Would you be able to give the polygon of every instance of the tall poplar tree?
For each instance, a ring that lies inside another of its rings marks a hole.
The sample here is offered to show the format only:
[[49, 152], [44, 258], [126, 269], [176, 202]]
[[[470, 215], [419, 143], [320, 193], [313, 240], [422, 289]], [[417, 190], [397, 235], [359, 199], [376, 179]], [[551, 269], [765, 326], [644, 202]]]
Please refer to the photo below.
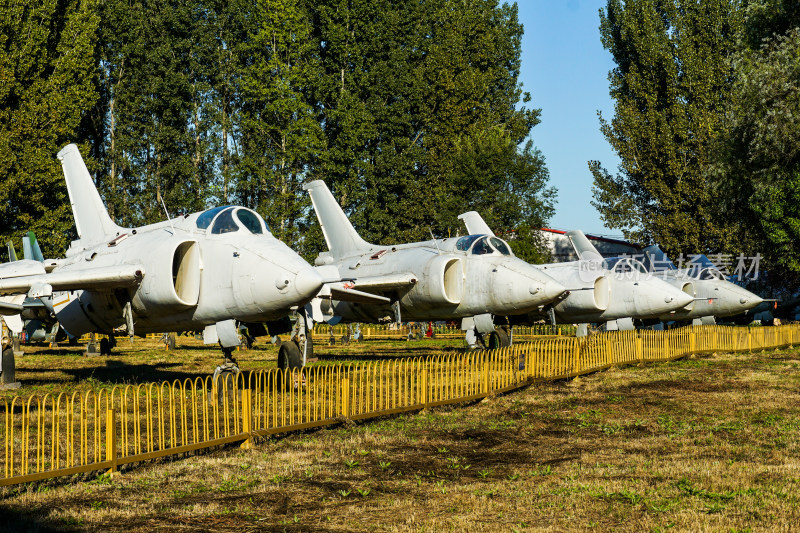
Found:
[[248, 64], [242, 72], [240, 87], [241, 109], [238, 121], [241, 159], [237, 170], [236, 195], [242, 203], [257, 210], [266, 218], [274, 235], [291, 246], [298, 245], [305, 230], [304, 219], [309, 213], [310, 203], [302, 185], [323, 147], [321, 127], [308, 96], [309, 88], [319, 78], [310, 37], [311, 32], [310, 21], [301, 3], [296, 0], [257, 0], [254, 13], [255, 29], [248, 39], [247, 53]]
[[734, 57], [732, 63], [735, 75], [726, 115], [726, 129], [719, 141], [718, 159], [709, 176], [717, 186], [717, 193], [726, 212], [735, 213], [738, 224], [738, 250], [751, 256], [758, 253], [767, 259], [767, 268], [781, 273], [777, 276], [785, 283], [791, 270], [796, 281], [800, 272], [800, 140], [800, 4], [783, 0], [752, 0], [745, 10], [745, 34], [740, 51]]
[[99, 19], [96, 10], [96, 0], [26, 0], [15, 2], [4, 2], [0, 9], [3, 15], [0, 19], [0, 166], [3, 170], [3, 178], [0, 182], [0, 240], [17, 239], [25, 232], [32, 230], [36, 232], [46, 254], [60, 254], [69, 242], [73, 224], [70, 206], [60, 164], [54, 156], [66, 143], [79, 141], [78, 134], [81, 124], [97, 97], [93, 81], [95, 66], [93, 53]]
[[601, 115], [601, 130], [621, 159], [618, 173], [610, 174], [597, 160], [589, 163], [594, 179], [595, 204], [608, 228], [622, 229], [627, 237], [640, 242], [658, 242], [668, 253], [700, 253], [724, 248], [734, 238], [729, 225], [720, 224], [714, 191], [705, 178], [715, 139], [720, 134], [732, 77], [729, 58], [734, 53], [742, 22], [738, 0], [610, 0], [600, 14], [602, 45], [611, 52], [616, 66], [609, 74], [611, 95], [615, 102], [614, 118], [607, 122]]
[[131, 3], [125, 0], [110, 0], [102, 6], [103, 21], [99, 58], [104, 101], [97, 112], [105, 119], [105, 128], [97, 142], [105, 142], [104, 158], [99, 166], [98, 180], [118, 223], [137, 225], [155, 222], [165, 217], [160, 197], [173, 215], [178, 210], [199, 210], [205, 207], [214, 177], [214, 156], [209, 136], [213, 126], [208, 119], [207, 103], [211, 92], [210, 78], [213, 67], [214, 32], [208, 28], [207, 6], [192, 0]]
[[[327, 148], [319, 168], [365, 238], [378, 242], [395, 242], [428, 238], [431, 231], [441, 236], [463, 231], [456, 216], [469, 208], [482, 210], [502, 228], [546, 219], [551, 205], [543, 157], [533, 148], [517, 148], [538, 121], [538, 110], [515, 107], [524, 97], [518, 83], [521, 28], [515, 7], [489, 0], [425, 0], [413, 3], [394, 0], [326, 0], [313, 3], [315, 36], [323, 74], [315, 92], [322, 119]], [[493, 209], [496, 204], [517, 200], [519, 210]], [[479, 182], [466, 178], [465, 168], [478, 169], [469, 176], [481, 175]]]

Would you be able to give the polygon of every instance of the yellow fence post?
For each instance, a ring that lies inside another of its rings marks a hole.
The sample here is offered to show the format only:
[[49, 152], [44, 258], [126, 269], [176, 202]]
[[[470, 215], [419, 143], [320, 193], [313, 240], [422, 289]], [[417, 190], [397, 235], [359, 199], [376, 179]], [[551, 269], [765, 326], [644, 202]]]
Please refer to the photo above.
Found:
[[428, 403], [428, 369], [427, 365], [423, 361], [423, 370], [421, 374], [421, 379], [420, 388], [421, 386], [420, 395], [420, 400], [424, 409]]
[[576, 337], [573, 341], [573, 352], [574, 362], [573, 371], [573, 375], [577, 377], [580, 372], [580, 354], [581, 348], [579, 339]]
[[752, 331], [750, 327], [749, 326], [747, 331], [748, 343], [748, 351], [752, 353]]
[[644, 358], [643, 351], [643, 340], [641, 336], [641, 333], [637, 333], [635, 341], [636, 358], [639, 362], [643, 362]]
[[[252, 389], [245, 389], [241, 391], [242, 393], [242, 432], [249, 435], [252, 431]], [[239, 446], [244, 449], [252, 449], [254, 445], [252, 437], [249, 437]]]
[[693, 355], [695, 354], [697, 350], [697, 346], [695, 330], [694, 326], [691, 326], [690, 337], [690, 354]]
[[108, 471], [109, 474], [117, 472], [117, 457], [115, 415], [113, 408], [107, 408], [106, 413], [106, 461], [110, 461], [111, 465]]
[[344, 417], [349, 417], [350, 412], [349, 405], [349, 379], [343, 378], [340, 382], [340, 415]]
[[489, 359], [487, 350], [482, 352], [483, 362], [483, 392], [488, 396], [490, 392], [489, 365]]

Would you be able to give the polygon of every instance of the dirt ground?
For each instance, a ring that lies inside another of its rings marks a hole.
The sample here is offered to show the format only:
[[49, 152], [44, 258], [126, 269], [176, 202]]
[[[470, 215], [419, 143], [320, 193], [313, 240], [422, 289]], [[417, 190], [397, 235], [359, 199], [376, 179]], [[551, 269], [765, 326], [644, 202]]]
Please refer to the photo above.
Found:
[[[357, 424], [343, 423], [336, 427], [261, 441], [254, 449], [226, 448], [160, 462], [136, 465], [119, 475], [91, 475], [3, 489], [0, 504], [0, 529], [11, 531], [434, 531], [793, 531], [800, 525], [800, 404], [798, 395], [800, 355], [796, 349], [754, 354], [727, 354], [595, 373], [577, 380], [535, 385], [514, 393], [479, 402]], [[54, 354], [34, 355], [21, 364], [20, 376], [38, 376], [32, 387], [80, 387], [90, 378], [107, 387], [109, 374], [121, 379], [113, 364], [98, 365], [110, 374], [84, 369], [55, 369]], [[168, 374], [200, 372], [195, 358], [176, 351], [162, 357], [122, 355], [124, 365], [136, 369], [158, 360], [153, 370], [142, 369], [141, 381]], [[376, 343], [360, 355], [394, 356], [404, 348], [426, 350], [454, 349], [442, 345]], [[274, 364], [273, 352], [247, 352], [251, 365]]]

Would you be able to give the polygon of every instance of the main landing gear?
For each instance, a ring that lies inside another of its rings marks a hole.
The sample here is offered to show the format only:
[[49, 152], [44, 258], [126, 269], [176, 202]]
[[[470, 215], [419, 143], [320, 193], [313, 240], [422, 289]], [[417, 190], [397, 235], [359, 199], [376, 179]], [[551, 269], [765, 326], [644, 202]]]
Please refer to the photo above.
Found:
[[231, 398], [236, 388], [237, 380], [241, 371], [236, 360], [233, 356], [234, 347], [222, 347], [223, 357], [223, 363], [216, 367], [212, 376], [212, 386], [216, 391], [216, 395], [219, 402], [222, 402], [226, 394]]

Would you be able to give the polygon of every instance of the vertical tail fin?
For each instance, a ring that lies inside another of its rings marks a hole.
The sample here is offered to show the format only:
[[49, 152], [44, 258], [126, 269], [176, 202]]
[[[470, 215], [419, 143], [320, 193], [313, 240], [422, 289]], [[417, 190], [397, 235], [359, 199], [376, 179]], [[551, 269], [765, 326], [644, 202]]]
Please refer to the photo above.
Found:
[[44, 262], [44, 258], [34, 232], [33, 231], [29, 231], [26, 237], [23, 237], [23, 250], [24, 258], [40, 262]]
[[15, 248], [13, 244], [13, 241], [9, 240], [6, 244], [7, 244], [7, 249], [9, 257], [9, 262], [13, 262], [18, 260]]
[[602, 256], [581, 230], [573, 230], [566, 233], [569, 239], [578, 256], [582, 260], [596, 262], [603, 262], [603, 257]]
[[471, 211], [458, 215], [458, 219], [463, 220], [467, 230], [468, 234], [472, 235], [477, 234], [483, 234], [494, 235], [493, 232], [482, 218], [480, 214], [475, 211]]
[[327, 245], [333, 257], [338, 258], [346, 256], [352, 253], [370, 250], [372, 246], [361, 238], [353, 227], [342, 209], [333, 196], [325, 183], [321, 180], [317, 180], [304, 185], [304, 189], [308, 192], [325, 237]]
[[111, 219], [107, 212], [100, 196], [76, 145], [70, 144], [63, 148], [57, 155], [62, 164], [79, 239], [85, 240], [89, 243], [98, 242], [116, 234], [120, 229]]

